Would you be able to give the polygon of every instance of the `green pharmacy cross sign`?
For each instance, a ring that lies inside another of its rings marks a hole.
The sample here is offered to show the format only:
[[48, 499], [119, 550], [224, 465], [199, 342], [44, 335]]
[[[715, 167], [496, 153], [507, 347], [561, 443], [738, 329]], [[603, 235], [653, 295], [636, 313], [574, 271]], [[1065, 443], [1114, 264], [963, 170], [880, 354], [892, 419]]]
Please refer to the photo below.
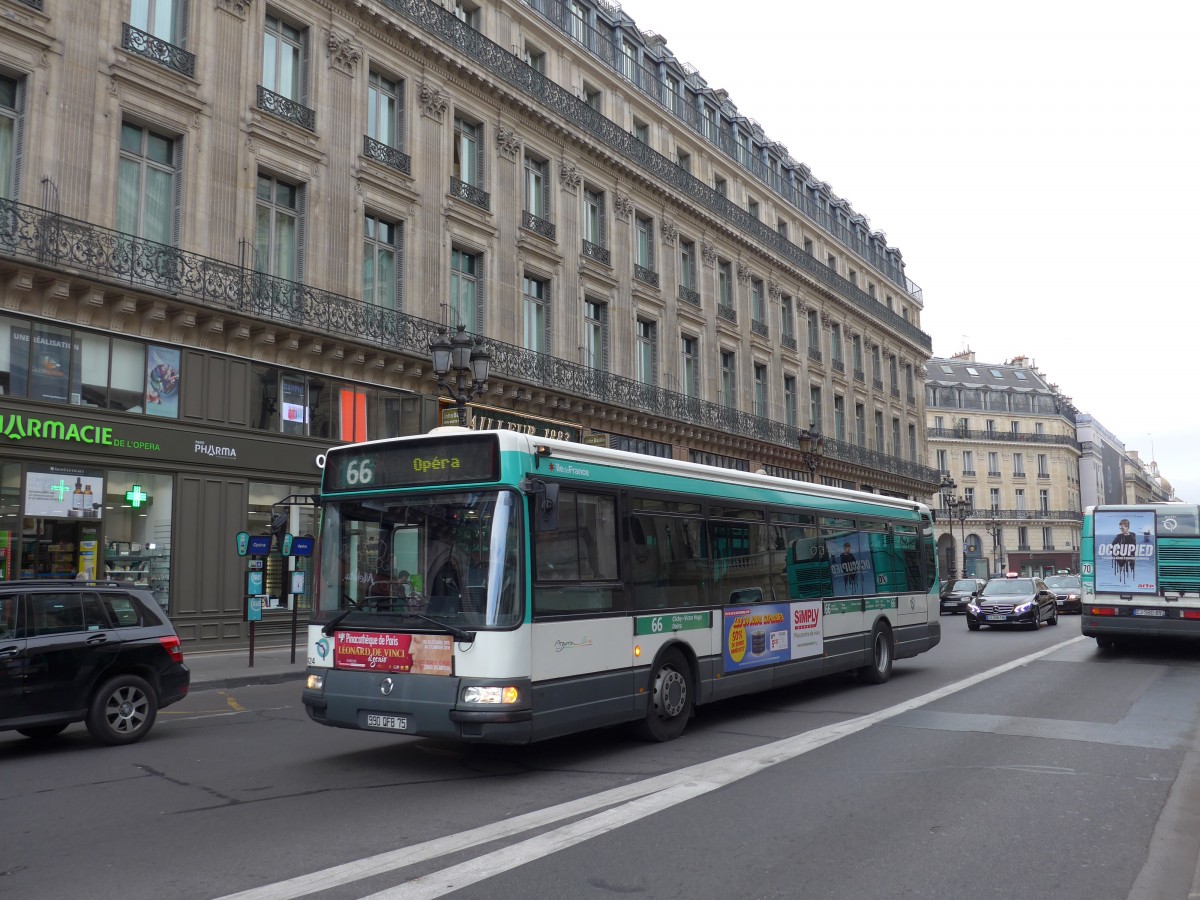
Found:
[[63, 501], [67, 492], [72, 489], [61, 478], [59, 483], [55, 485], [50, 485], [49, 489], [57, 494], [59, 502]]
[[143, 491], [139, 484], [134, 484], [129, 491], [124, 494], [125, 499], [136, 509], [149, 499], [149, 495]]

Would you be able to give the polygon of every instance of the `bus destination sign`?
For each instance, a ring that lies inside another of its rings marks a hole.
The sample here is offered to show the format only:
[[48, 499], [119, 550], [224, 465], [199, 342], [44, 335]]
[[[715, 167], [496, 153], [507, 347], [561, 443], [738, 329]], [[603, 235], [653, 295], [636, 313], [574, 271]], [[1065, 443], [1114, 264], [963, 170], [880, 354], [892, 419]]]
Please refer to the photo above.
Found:
[[400, 487], [495, 481], [499, 476], [499, 459], [498, 442], [494, 436], [462, 436], [415, 442], [393, 443], [380, 442], [331, 450], [328, 454], [324, 471], [324, 491], [380, 490]]

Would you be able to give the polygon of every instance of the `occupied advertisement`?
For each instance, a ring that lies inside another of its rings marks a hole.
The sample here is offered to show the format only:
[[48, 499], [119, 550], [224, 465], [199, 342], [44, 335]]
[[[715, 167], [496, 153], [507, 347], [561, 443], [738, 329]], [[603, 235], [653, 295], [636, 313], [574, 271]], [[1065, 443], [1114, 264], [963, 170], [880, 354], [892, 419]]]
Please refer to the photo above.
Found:
[[[81, 389], [79, 385], [80, 376], [70, 379], [73, 344], [69, 336], [48, 329], [12, 327], [10, 331], [10, 355], [11, 393], [15, 396], [51, 402], [80, 402]], [[74, 349], [79, 352], [79, 346], [75, 345]]]
[[868, 546], [868, 534], [860, 532], [850, 532], [836, 538], [825, 539], [826, 553], [831, 566], [833, 596], [851, 596], [874, 593], [875, 589], [875, 578], [871, 556]]
[[791, 604], [791, 658], [796, 659], [821, 655], [823, 651], [823, 603], [820, 601]]
[[147, 351], [147, 362], [145, 410], [147, 414], [164, 417], [177, 418], [180, 388], [180, 367], [181, 353], [180, 349], [155, 346], [148, 346]]
[[1125, 594], [1157, 594], [1157, 561], [1155, 512], [1151, 510], [1098, 511], [1094, 514], [1095, 564], [1095, 583], [1097, 592]]
[[790, 656], [789, 606], [785, 604], [763, 604], [750, 607], [725, 609], [724, 614], [724, 672], [737, 671], [788, 660]]
[[49, 466], [47, 471], [27, 471], [24, 513], [28, 517], [100, 519], [103, 513], [104, 479], [99, 471], [54, 466]]
[[416, 635], [385, 633], [343, 632], [337, 634], [333, 652], [335, 668], [407, 674], [418, 674], [448, 676], [452, 674], [453, 639], [451, 635]]

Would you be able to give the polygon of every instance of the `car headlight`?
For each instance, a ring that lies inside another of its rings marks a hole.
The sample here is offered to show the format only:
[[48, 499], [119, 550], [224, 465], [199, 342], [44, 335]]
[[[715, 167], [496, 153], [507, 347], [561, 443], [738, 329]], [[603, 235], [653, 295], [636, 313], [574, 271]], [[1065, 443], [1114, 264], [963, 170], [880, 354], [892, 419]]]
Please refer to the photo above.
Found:
[[1074, 601], [1079, 599], [1079, 595], [1074, 593], [1069, 593], [1067, 596], [1067, 600]]
[[1031, 610], [1034, 605], [1034, 601], [1030, 600], [1014, 607], [1013, 613], [1018, 614], [1022, 614]]
[[979, 606], [973, 601], [968, 601], [967, 606], [968, 611], [974, 614], [979, 614], [980, 610]]

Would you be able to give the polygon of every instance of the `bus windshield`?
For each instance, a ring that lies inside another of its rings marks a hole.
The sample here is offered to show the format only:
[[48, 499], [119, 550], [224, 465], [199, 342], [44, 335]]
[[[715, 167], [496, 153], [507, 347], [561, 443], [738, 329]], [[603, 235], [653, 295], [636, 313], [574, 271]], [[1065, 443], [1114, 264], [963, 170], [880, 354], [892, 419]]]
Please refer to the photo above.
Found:
[[514, 492], [493, 490], [346, 500], [324, 504], [320, 542], [320, 571], [315, 601], [314, 620], [344, 613], [346, 626], [360, 628], [414, 628], [431, 619], [464, 629], [509, 628], [523, 621], [522, 595], [519, 591], [520, 499]]

